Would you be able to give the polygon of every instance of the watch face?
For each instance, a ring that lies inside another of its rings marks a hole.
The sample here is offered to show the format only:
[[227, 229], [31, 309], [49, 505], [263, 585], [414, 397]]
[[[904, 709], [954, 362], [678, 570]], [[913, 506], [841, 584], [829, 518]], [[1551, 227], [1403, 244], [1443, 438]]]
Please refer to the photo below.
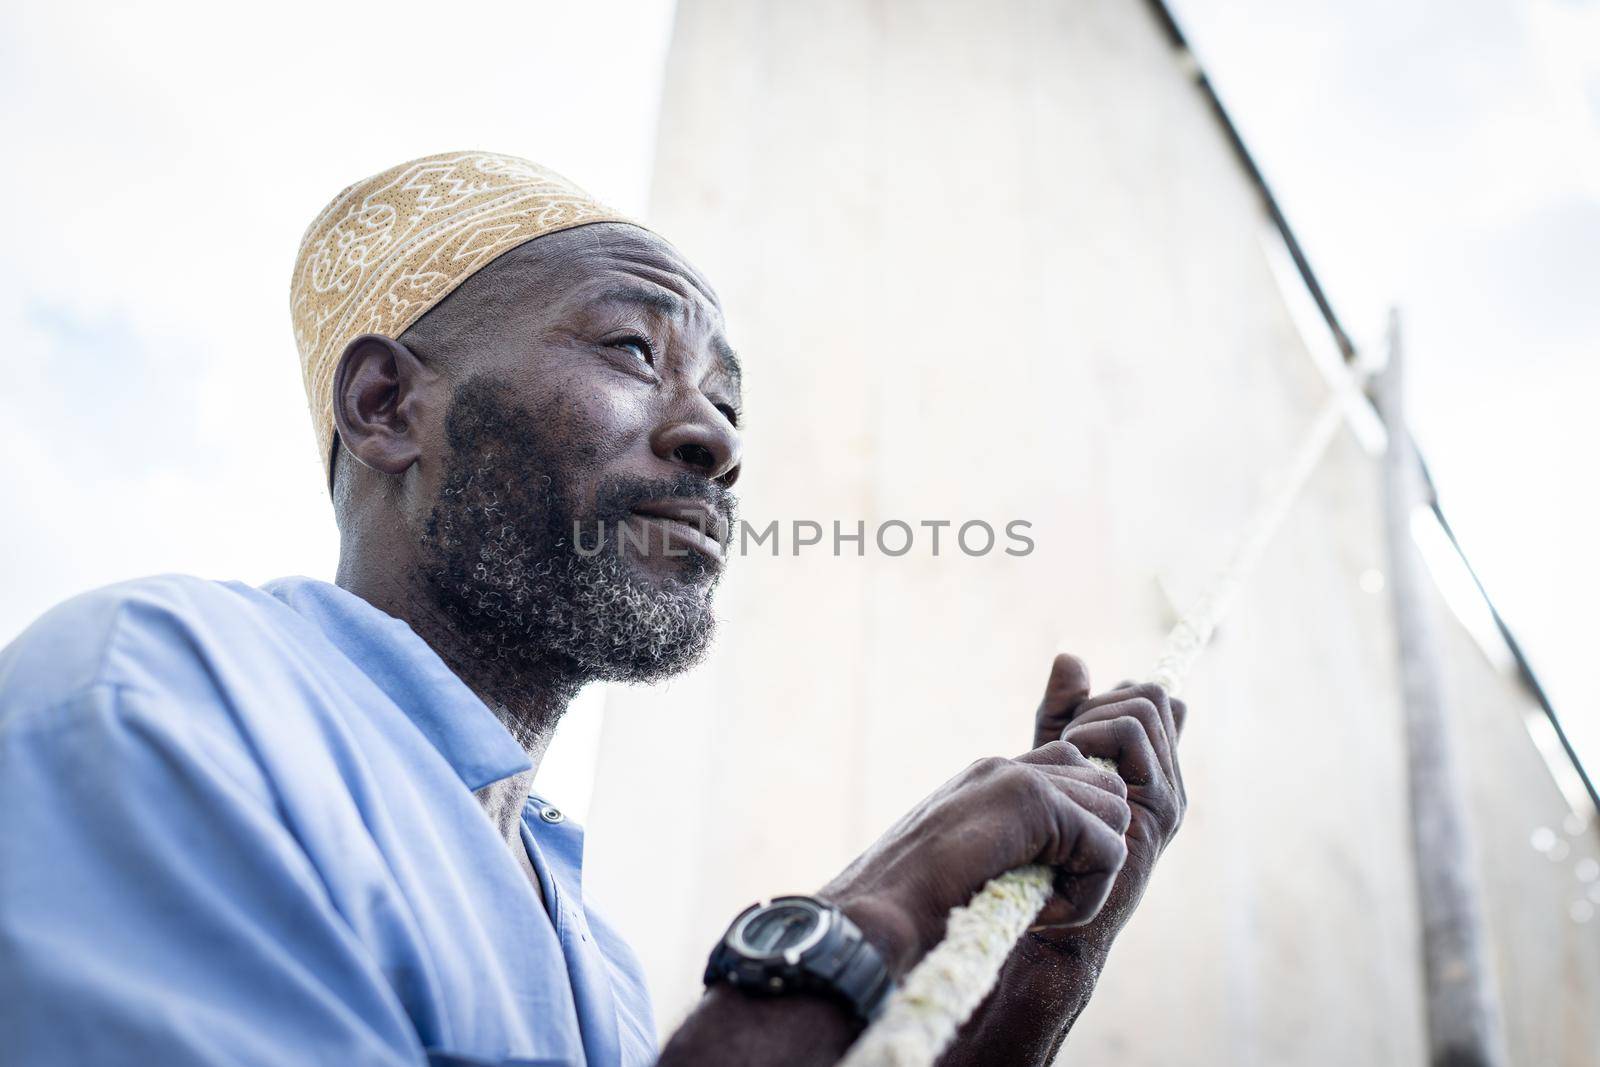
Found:
[[738, 931], [739, 948], [747, 954], [754, 956], [775, 956], [806, 946], [817, 939], [825, 915], [814, 904], [794, 902], [777, 902], [757, 911], [746, 920]]

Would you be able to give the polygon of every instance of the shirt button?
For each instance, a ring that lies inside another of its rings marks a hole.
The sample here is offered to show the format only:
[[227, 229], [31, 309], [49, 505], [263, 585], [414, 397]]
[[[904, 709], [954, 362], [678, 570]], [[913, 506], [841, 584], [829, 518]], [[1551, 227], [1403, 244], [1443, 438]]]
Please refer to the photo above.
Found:
[[556, 808], [547, 806], [540, 810], [540, 818], [545, 822], [551, 824], [561, 823], [565, 817], [562, 812]]

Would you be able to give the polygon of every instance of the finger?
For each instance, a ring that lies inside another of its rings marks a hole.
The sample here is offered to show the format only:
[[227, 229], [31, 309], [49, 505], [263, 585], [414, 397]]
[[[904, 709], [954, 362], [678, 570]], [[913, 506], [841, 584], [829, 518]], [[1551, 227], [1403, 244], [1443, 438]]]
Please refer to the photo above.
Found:
[[1076, 746], [1068, 742], [1058, 740], [1035, 749], [1017, 758], [1016, 762], [1027, 764], [1046, 769], [1054, 768], [1072, 771], [1071, 776], [1123, 797], [1127, 796], [1127, 786], [1120, 776], [1091, 762]]
[[1166, 776], [1144, 723], [1129, 714], [1105, 719], [1073, 724], [1063, 733], [1063, 740], [1077, 747], [1084, 755], [1109, 759], [1116, 763], [1119, 773], [1131, 786], [1145, 786], [1168, 783]]
[[[1169, 699], [1174, 726], [1174, 748], [1177, 741], [1181, 739], [1187, 717], [1188, 710], [1185, 702], [1178, 698], [1174, 697]], [[1181, 804], [1186, 808], [1187, 800], [1186, 787], [1183, 776], [1182, 761], [1175, 754], [1174, 763], [1176, 774], [1176, 784]]]
[[1177, 756], [1180, 728], [1174, 708], [1174, 704], [1181, 706], [1182, 702], [1171, 698], [1163, 687], [1155, 683], [1124, 681], [1114, 692], [1089, 698], [1081, 703], [1074, 715], [1075, 720], [1097, 706], [1116, 702], [1118, 693], [1126, 694], [1124, 698], [1135, 696], [1150, 700], [1161, 715], [1163, 730], [1166, 736], [1165, 752], [1166, 756], [1164, 765], [1178, 790], [1182, 791], [1181, 770]]
[[1072, 875], [1107, 873], [1115, 876], [1127, 858], [1127, 846], [1121, 833], [1112, 829], [1105, 821], [1095, 816], [1065, 792], [1053, 791], [1057, 828], [1055, 839], [1038, 860]]
[[1116, 762], [1119, 772], [1130, 785], [1130, 799], [1154, 817], [1153, 827], [1163, 842], [1177, 829], [1183, 813], [1183, 803], [1174, 783], [1163, 773], [1144, 724], [1129, 715], [1118, 718], [1069, 726], [1065, 738], [1087, 755], [1112, 759]]
[[1129, 717], [1135, 719], [1145, 731], [1163, 775], [1170, 781], [1175, 781], [1174, 758], [1169, 727], [1170, 719], [1163, 716], [1160, 708], [1145, 696], [1127, 696], [1117, 702], [1106, 703], [1075, 713], [1070, 729], [1077, 726]]
[[1170, 708], [1171, 699], [1162, 686], [1152, 682], [1141, 682], [1125, 681], [1115, 688], [1079, 701], [1074, 710], [1074, 718], [1097, 707], [1120, 702], [1133, 697], [1141, 697], [1160, 707]]
[[1086, 772], [1078, 769], [1053, 769], [1045, 771], [1056, 788], [1119, 834], [1125, 833], [1131, 823], [1132, 812], [1126, 798], [1125, 787], [1123, 792], [1117, 792], [1079, 776], [1085, 773], [1105, 774], [1097, 771]]
[[1089, 814], [1076, 801], [1058, 793], [1059, 838], [1053, 855], [1048, 853], [1040, 859], [1056, 869], [1055, 890], [1066, 903], [1066, 921], [1070, 924], [1080, 924], [1091, 920], [1103, 906], [1127, 857], [1128, 849], [1122, 834], [1111, 829], [1104, 821]]
[[1083, 661], [1073, 655], [1062, 653], [1054, 658], [1043, 696], [1036, 712], [1035, 747], [1055, 740], [1069, 720], [1075, 707], [1091, 693], [1088, 671]]
[[1187, 708], [1183, 701], [1169, 695], [1163, 687], [1153, 683], [1145, 683], [1134, 687], [1140, 694], [1153, 701], [1162, 715], [1167, 737], [1167, 745], [1169, 760], [1169, 776], [1176, 794], [1180, 811], [1186, 806], [1186, 788], [1184, 784], [1182, 765], [1178, 752], [1178, 746], [1181, 735], [1182, 725], [1180, 714], [1186, 716]]

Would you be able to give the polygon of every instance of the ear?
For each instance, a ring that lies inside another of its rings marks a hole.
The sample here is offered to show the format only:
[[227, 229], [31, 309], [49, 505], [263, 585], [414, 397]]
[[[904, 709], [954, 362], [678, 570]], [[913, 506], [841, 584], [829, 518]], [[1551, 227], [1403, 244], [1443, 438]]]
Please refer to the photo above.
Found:
[[333, 381], [333, 416], [341, 447], [366, 466], [390, 475], [399, 475], [415, 464], [421, 453], [417, 422], [439, 377], [421, 363], [404, 344], [382, 335], [366, 334], [353, 339], [342, 353]]

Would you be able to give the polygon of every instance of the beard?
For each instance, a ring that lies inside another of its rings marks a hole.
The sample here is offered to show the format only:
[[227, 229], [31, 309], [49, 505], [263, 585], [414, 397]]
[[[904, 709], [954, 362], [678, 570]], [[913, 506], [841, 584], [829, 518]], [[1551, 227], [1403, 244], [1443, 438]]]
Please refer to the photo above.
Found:
[[653, 682], [680, 673], [703, 659], [716, 627], [710, 600], [720, 571], [696, 552], [684, 555], [671, 575], [649, 576], [623, 554], [619, 536], [605, 537], [594, 552], [597, 529], [613, 533], [647, 500], [687, 498], [705, 501], [731, 522], [734, 500], [727, 488], [687, 471], [675, 479], [611, 478], [601, 482], [593, 505], [580, 506], [573, 491], [573, 468], [592, 458], [581, 442], [559, 439], [560, 411], [535, 412], [516, 404], [502, 385], [477, 377], [456, 388], [445, 424], [449, 449], [441, 489], [421, 536], [419, 570], [459, 653], [470, 658], [473, 671], [507, 696], [537, 688], [570, 694], [589, 681]]

